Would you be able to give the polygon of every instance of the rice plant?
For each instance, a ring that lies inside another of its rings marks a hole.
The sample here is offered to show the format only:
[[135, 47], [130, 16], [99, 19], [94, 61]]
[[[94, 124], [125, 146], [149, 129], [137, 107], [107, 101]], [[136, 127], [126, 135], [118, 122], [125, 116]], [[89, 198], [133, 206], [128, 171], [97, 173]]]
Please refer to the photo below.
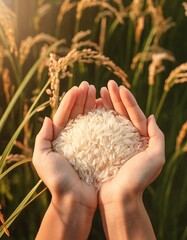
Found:
[[[31, 163], [33, 148], [35, 137], [40, 128], [43, 118], [47, 115], [52, 117], [58, 107], [59, 102], [68, 89], [84, 80], [95, 85], [98, 90], [112, 78], [119, 84], [123, 84], [131, 90], [147, 116], [154, 113], [166, 139], [166, 163], [160, 176], [146, 191], [144, 195], [144, 201], [155, 230], [157, 239], [183, 240], [187, 239], [187, 219], [186, 215], [187, 205], [186, 197], [187, 185], [186, 167], [187, 139], [187, 114], [186, 110], [187, 102], [187, 61], [186, 57], [187, 47], [186, 26], [187, 22], [186, 13], [186, 2], [180, 1], [158, 0], [157, 1], [147, 0], [136, 1], [106, 0], [101, 1], [93, 0], [67, 0], [61, 1], [39, 0], [31, 1], [17, 0], [8, 2], [0, 0], [0, 144], [0, 237], [12, 239], [34, 239], [42, 217], [48, 205], [50, 197], [48, 191], [36, 175]], [[93, 226], [89, 239], [105, 239], [102, 228], [99, 213], [96, 212]], [[24, 13], [28, 17], [28, 22], [20, 18]], [[27, 28], [22, 33], [23, 21]]]

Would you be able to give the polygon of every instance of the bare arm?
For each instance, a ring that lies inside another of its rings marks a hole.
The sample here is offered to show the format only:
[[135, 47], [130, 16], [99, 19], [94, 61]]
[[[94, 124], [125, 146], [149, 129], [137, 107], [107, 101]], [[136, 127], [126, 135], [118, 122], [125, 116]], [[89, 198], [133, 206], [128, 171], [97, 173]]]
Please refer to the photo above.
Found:
[[61, 103], [54, 117], [53, 121], [48, 118], [45, 118], [42, 128], [36, 138], [33, 159], [34, 166], [39, 176], [47, 186], [52, 196], [51, 202], [43, 219], [36, 238], [38, 240], [49, 240], [53, 239], [58, 240], [68, 240], [72, 239], [83, 240], [87, 239], [91, 228], [92, 221], [97, 204], [97, 191], [93, 186], [89, 186], [81, 180], [73, 168], [65, 158], [52, 150], [52, 142], [57, 136], [62, 129], [63, 129], [70, 118], [75, 118], [79, 114], [83, 114], [92, 109], [95, 104], [95, 88], [87, 83], [83, 81], [79, 88], [75, 87], [68, 91]]
[[77, 203], [73, 202], [72, 203], [73, 199], [66, 199], [66, 201], [60, 199], [56, 200], [52, 199], [50, 204], [44, 217], [39, 230], [36, 237], [36, 240], [52, 240], [50, 239], [63, 240], [75, 239], [80, 240], [87, 240], [91, 227], [94, 211], [93, 209], [89, 209]]
[[102, 218], [104, 229], [107, 239], [114, 240], [118, 239], [119, 240], [143, 240], [152, 240], [156, 239], [151, 222], [144, 206], [142, 199], [143, 192], [150, 183], [154, 181], [159, 174], [165, 161], [164, 150], [164, 138], [163, 134], [158, 127], [153, 116], [151, 116], [147, 119], [139, 107], [135, 99], [128, 89], [122, 87], [118, 87], [114, 81], [109, 81], [108, 88], [104, 88], [101, 90], [102, 104], [107, 109], [113, 109], [120, 114], [129, 118], [134, 125], [139, 131], [141, 135], [149, 137], [149, 142], [146, 150], [136, 155], [126, 162], [119, 171], [117, 175], [110, 181], [103, 184], [99, 192], [99, 206]]

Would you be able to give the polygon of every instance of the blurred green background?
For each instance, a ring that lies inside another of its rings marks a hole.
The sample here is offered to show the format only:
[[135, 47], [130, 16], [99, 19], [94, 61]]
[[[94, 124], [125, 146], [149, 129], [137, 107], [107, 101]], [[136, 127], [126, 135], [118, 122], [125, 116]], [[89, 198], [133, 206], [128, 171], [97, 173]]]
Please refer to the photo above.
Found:
[[[127, 74], [131, 89], [141, 107], [148, 117], [152, 112], [156, 115], [158, 123], [166, 138], [166, 163], [160, 177], [144, 192], [144, 201], [155, 230], [157, 239], [164, 240], [187, 240], [187, 173], [187, 128], [185, 124], [187, 120], [187, 59], [187, 18], [183, 1], [156, 0], [124, 1], [117, 0], [112, 1], [26, 0], [0, 0], [0, 151], [0, 202], [5, 221], [11, 216], [18, 216], [9, 226], [10, 238], [3, 234], [3, 227], [0, 223], [0, 235], [3, 239], [30, 240], [34, 239], [42, 218], [50, 199], [50, 194], [46, 191], [38, 197], [22, 211], [14, 215], [14, 211], [24, 198], [39, 180], [30, 162], [35, 138], [40, 128], [44, 116], [51, 116], [56, 109], [48, 101], [50, 96], [44, 91], [51, 86], [44, 87], [49, 78], [48, 68], [45, 61], [51, 51], [62, 58], [76, 46], [71, 44], [74, 35], [83, 30], [91, 30], [91, 33], [78, 40], [84, 44], [78, 47], [80, 52], [87, 48], [96, 49], [102, 55], [108, 57]], [[113, 79], [119, 84], [126, 84], [114, 72], [104, 67], [102, 61], [98, 64], [92, 58], [92, 63], [78, 61], [72, 64], [67, 62], [68, 70], [72, 75], [63, 77], [59, 74], [60, 83], [59, 90], [59, 97], [73, 85], [78, 85], [81, 81], [85, 80], [95, 85], [98, 90], [107, 84], [109, 79]], [[98, 210], [95, 215], [93, 226], [89, 239], [105, 239]], [[34, 193], [31, 198], [36, 196], [45, 187], [41, 184]], [[55, 46], [60, 39], [66, 39], [65, 43]], [[44, 109], [37, 110], [36, 108], [44, 103]], [[151, 75], [152, 71], [154, 83], [150, 83]], [[132, 68], [132, 62], [137, 59], [136, 65]], [[159, 62], [155, 62], [154, 57], [160, 58]], [[169, 74], [175, 69], [174, 76]], [[41, 49], [43, 49], [43, 56], [41, 60]], [[98, 46], [90, 44], [94, 42]], [[170, 79], [168, 85], [166, 79]], [[26, 202], [19, 209], [23, 208]], [[25, 57], [24, 62], [21, 57]], [[36, 98], [41, 94], [40, 98]]]

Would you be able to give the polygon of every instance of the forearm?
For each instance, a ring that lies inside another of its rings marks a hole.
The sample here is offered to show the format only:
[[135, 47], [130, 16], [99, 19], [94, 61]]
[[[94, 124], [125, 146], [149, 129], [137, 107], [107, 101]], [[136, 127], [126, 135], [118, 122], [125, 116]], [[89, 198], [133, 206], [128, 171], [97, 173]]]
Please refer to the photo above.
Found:
[[152, 225], [146, 211], [142, 201], [142, 196], [134, 199], [128, 198], [121, 204], [117, 203], [113, 203], [112, 205], [108, 204], [107, 206], [103, 206], [100, 208], [104, 229], [107, 239], [114, 240], [119, 239], [117, 240], [122, 240], [126, 239], [127, 240], [131, 239], [136, 240], [155, 240], [156, 238], [153, 230]]
[[51, 201], [51, 202], [48, 209], [47, 210], [42, 222], [40, 228], [36, 237], [36, 240], [49, 240], [53, 239], [58, 240], [68, 240], [73, 239], [82, 240], [86, 240], [88, 237], [91, 227], [94, 211], [86, 208], [84, 206], [76, 205], [76, 203], [71, 203], [73, 204], [67, 203], [61, 203], [61, 205], [56, 203], [56, 202]]

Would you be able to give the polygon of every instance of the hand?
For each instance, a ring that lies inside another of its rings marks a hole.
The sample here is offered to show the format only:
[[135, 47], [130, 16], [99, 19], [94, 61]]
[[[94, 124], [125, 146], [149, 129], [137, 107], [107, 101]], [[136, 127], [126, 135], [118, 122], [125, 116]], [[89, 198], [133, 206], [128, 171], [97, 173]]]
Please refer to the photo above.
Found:
[[117, 240], [132, 239], [136, 240], [143, 239], [147, 239], [151, 240], [156, 238], [150, 221], [143, 204], [142, 197], [143, 192], [148, 185], [152, 183], [159, 174], [165, 161], [164, 152], [164, 135], [158, 127], [153, 116], [151, 116], [147, 119], [139, 107], [135, 99], [128, 89], [122, 86], [118, 88], [117, 84], [113, 81], [109, 81], [108, 88], [101, 88], [101, 99], [97, 100], [97, 105], [102, 106], [108, 110], [113, 109], [119, 114], [127, 117], [139, 131], [142, 136], [149, 136], [149, 142], [146, 150], [139, 153], [127, 161], [121, 168], [115, 177], [110, 181], [103, 183], [99, 192], [98, 201], [102, 218], [104, 228], [107, 239], [119, 239]]
[[108, 82], [108, 88], [102, 88], [101, 91], [102, 103], [105, 109], [111, 109], [115, 110], [118, 114], [126, 116], [133, 124], [139, 131], [142, 136], [149, 136], [149, 143], [147, 148], [145, 151], [141, 152], [130, 159], [125, 163], [119, 171], [117, 175], [110, 181], [103, 184], [100, 191], [99, 198], [100, 204], [110, 203], [110, 201], [123, 200], [123, 195], [128, 191], [134, 193], [143, 192], [146, 187], [158, 176], [162, 168], [165, 161], [164, 152], [164, 135], [158, 127], [153, 116], [151, 116], [147, 119], [142, 111], [139, 107], [135, 99], [128, 89], [122, 86], [118, 88], [117, 84], [113, 81]]
[[[86, 82], [82, 82], [79, 87], [74, 87], [68, 91], [62, 100], [52, 122], [49, 118], [45, 118], [42, 128], [36, 138], [35, 147], [33, 157], [33, 163], [38, 174], [50, 191], [52, 195], [52, 205], [61, 212], [63, 212], [59, 218], [63, 217], [63, 221], [68, 224], [72, 221], [75, 225], [75, 220], [80, 221], [84, 214], [89, 215], [89, 221], [91, 221], [97, 205], [97, 190], [92, 186], [87, 185], [84, 181], [82, 181], [67, 160], [59, 154], [52, 151], [52, 142], [65, 127], [69, 119], [74, 119], [80, 114], [84, 114], [91, 110], [95, 105], [95, 98], [96, 92], [95, 87], [90, 85]], [[45, 231], [41, 232], [41, 238], [45, 239], [43, 235]], [[79, 216], [75, 216], [77, 211]], [[87, 222], [87, 226], [92, 225]]]

